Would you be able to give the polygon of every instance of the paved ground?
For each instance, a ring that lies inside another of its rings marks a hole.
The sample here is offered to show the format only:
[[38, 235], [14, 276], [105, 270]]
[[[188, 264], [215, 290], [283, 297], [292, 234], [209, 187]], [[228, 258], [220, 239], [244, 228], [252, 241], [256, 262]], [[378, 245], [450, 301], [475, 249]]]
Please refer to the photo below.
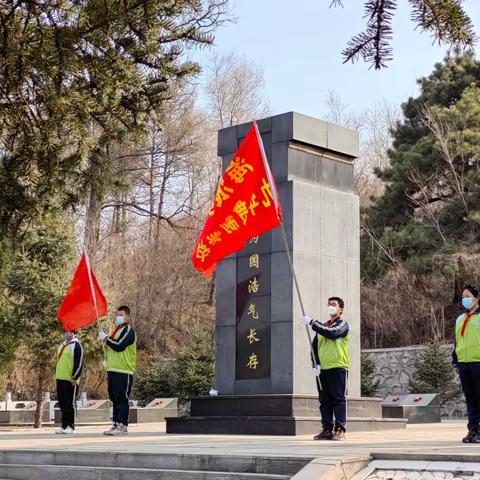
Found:
[[[406, 459], [390, 461], [375, 460], [368, 465], [367, 470], [372, 470], [372, 473], [367, 476], [367, 480], [464, 480], [476, 480], [480, 479], [480, 463], [471, 463], [451, 459], [451, 461], [439, 461], [411, 460]], [[354, 479], [366, 478], [363, 471], [359, 473]]]
[[106, 437], [101, 434], [105, 427], [80, 428], [74, 436], [62, 436], [54, 435], [52, 429], [0, 431], [0, 448], [31, 449], [44, 449], [112, 451], [185, 453], [226, 455], [311, 456], [333, 459], [343, 459], [367, 455], [373, 452], [431, 453], [464, 454], [468, 453], [480, 455], [480, 445], [465, 445], [460, 442], [465, 433], [465, 421], [448, 421], [441, 424], [411, 425], [404, 431], [386, 431], [362, 433], [350, 433], [346, 442], [314, 442], [310, 436], [288, 437], [205, 435], [165, 435], [165, 424], [146, 424], [139, 426], [131, 426], [129, 437]]
[[460, 472], [453, 473], [451, 472], [427, 472], [407, 471], [397, 470], [393, 471], [387, 470], [383, 470], [375, 473], [369, 476], [367, 480], [476, 480], [480, 477], [472, 473], [471, 474]]

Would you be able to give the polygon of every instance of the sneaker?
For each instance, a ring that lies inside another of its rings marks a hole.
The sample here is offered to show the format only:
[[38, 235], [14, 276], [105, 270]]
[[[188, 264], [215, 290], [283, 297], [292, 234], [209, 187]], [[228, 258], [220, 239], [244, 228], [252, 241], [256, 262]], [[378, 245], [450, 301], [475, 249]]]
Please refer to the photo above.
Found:
[[467, 436], [465, 436], [462, 440], [463, 443], [480, 443], [480, 437], [479, 433], [475, 432], [468, 432]]
[[104, 432], [103, 431], [104, 435], [114, 435], [114, 432], [117, 430], [118, 426], [117, 424], [114, 424], [110, 429]]
[[313, 437], [314, 440], [332, 440], [333, 436], [333, 432], [331, 429], [323, 428], [321, 432]]
[[116, 436], [123, 435], [128, 435], [128, 430], [127, 426], [124, 425], [120, 423], [121, 424], [118, 424], [116, 429], [110, 434]]
[[56, 434], [72, 434], [76, 431], [70, 426], [65, 427], [67, 428], [60, 428], [55, 431]]
[[345, 429], [341, 428], [342, 427], [337, 427], [334, 432], [332, 439], [334, 441], [342, 441], [346, 440], [346, 433]]

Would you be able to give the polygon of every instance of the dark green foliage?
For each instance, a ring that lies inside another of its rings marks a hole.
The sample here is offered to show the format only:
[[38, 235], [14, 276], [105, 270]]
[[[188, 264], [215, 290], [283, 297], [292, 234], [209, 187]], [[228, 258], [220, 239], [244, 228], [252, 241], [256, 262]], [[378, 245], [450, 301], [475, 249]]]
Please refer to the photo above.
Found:
[[[393, 132], [393, 146], [389, 153], [391, 164], [386, 170], [375, 172], [386, 184], [384, 194], [376, 200], [368, 211], [365, 223], [369, 230], [362, 243], [363, 276], [372, 281], [397, 263], [403, 264], [413, 273], [429, 273], [432, 268], [431, 256], [468, 250], [478, 236], [480, 215], [478, 208], [480, 197], [480, 166], [478, 162], [480, 134], [480, 64], [471, 54], [447, 56], [443, 63], [436, 65], [433, 74], [419, 81], [421, 92], [417, 98], [411, 98], [403, 105], [404, 119]], [[451, 173], [454, 167], [458, 181]], [[379, 241], [372, 242], [372, 236]]]
[[[11, 266], [3, 279], [6, 307], [3, 312], [2, 327], [8, 330], [8, 334], [2, 340], [9, 346], [7, 354], [12, 356], [17, 347], [21, 346], [26, 353], [22, 360], [24, 366], [32, 371], [35, 384], [35, 400], [39, 401], [52, 382], [55, 359], [55, 352], [62, 340], [63, 328], [55, 316], [68, 286], [68, 273], [75, 255], [72, 225], [56, 214], [41, 217], [41, 222], [32, 224], [22, 243], [22, 247], [17, 249], [12, 258]], [[36, 426], [40, 426], [41, 410], [37, 409]]]
[[172, 367], [172, 361], [163, 359], [154, 359], [148, 366], [138, 371], [134, 385], [134, 392], [133, 396], [139, 400], [144, 406], [156, 398], [169, 398], [178, 396], [175, 389], [176, 382], [177, 384], [175, 373]]
[[404, 115], [404, 121], [395, 128], [393, 147], [390, 152], [391, 166], [378, 174], [387, 184], [386, 192], [376, 203], [370, 215], [371, 220], [377, 225], [393, 225], [404, 224], [410, 221], [414, 206], [407, 197], [418, 191], [418, 185], [411, 178], [413, 170], [425, 177], [436, 174], [439, 168], [440, 160], [435, 138], [425, 125], [423, 119], [423, 114], [425, 107], [433, 106], [447, 108], [459, 101], [465, 89], [473, 84], [480, 86], [480, 65], [471, 53], [463, 56], [456, 55], [447, 57], [444, 63], [436, 65], [433, 73], [428, 77], [419, 80], [421, 94], [416, 98], [410, 98], [402, 107]]
[[197, 332], [192, 334], [189, 340], [176, 357], [174, 370], [177, 378], [176, 389], [178, 396], [182, 399], [186, 399], [192, 396], [203, 395], [207, 394], [214, 384], [214, 344], [213, 340], [209, 334], [204, 332]]
[[214, 383], [214, 349], [211, 335], [205, 332], [195, 332], [186, 340], [185, 345], [177, 354], [173, 360], [153, 359], [149, 366], [139, 372], [136, 380], [135, 395], [143, 403], [147, 403], [157, 397], [178, 397], [182, 402], [193, 396], [208, 394]]
[[368, 354], [362, 353], [361, 360], [361, 393], [362, 397], [374, 397], [377, 393], [380, 386], [380, 380], [378, 379], [374, 380], [375, 364], [373, 359]]
[[415, 363], [415, 371], [409, 381], [409, 388], [412, 393], [439, 393], [441, 400], [441, 404], [444, 405], [457, 400], [461, 398], [461, 390], [458, 382], [455, 377], [455, 373], [450, 361], [450, 352], [448, 347], [438, 342], [434, 342], [425, 346], [425, 347]]
[[15, 359], [15, 353], [19, 344], [19, 336], [17, 330], [13, 328], [10, 322], [13, 311], [13, 306], [8, 300], [8, 291], [5, 286], [5, 280], [11, 271], [13, 259], [13, 253], [7, 242], [0, 242], [0, 337], [2, 340], [0, 343], [0, 395], [2, 399], [5, 393], [5, 383], [6, 377]]
[[145, 133], [148, 120], [161, 117], [161, 106], [169, 94], [169, 83], [199, 73], [199, 66], [182, 58], [183, 49], [212, 43], [212, 30], [225, 19], [227, 0], [125, 1], [89, 1], [57, 0], [41, 2], [27, 0], [20, 2], [1, 2], [0, 8], [0, 126], [2, 133], [0, 164], [0, 239], [8, 233], [16, 234], [26, 221], [41, 215], [59, 201], [64, 205], [75, 204], [90, 189], [101, 190], [102, 185], [116, 183], [111, 169], [109, 151], [114, 144], [136, 141]]

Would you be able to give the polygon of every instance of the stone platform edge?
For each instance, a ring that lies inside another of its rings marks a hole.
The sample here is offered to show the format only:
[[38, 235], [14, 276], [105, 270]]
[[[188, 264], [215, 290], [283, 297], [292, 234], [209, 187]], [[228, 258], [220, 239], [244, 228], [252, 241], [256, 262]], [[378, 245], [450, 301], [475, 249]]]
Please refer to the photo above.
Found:
[[293, 480], [349, 480], [367, 467], [372, 460], [371, 456], [362, 456], [360, 457], [354, 457], [340, 460], [336, 459], [331, 459], [319, 458], [313, 460], [290, 479]]
[[[468, 448], [465, 453], [452, 453], [444, 454], [446, 453], [414, 452], [372, 452], [371, 456], [372, 460], [413, 461], [440, 462], [452, 462], [471, 463], [473, 462], [480, 463], [480, 453], [475, 453], [472, 448]], [[462, 442], [459, 439], [459, 444]]]

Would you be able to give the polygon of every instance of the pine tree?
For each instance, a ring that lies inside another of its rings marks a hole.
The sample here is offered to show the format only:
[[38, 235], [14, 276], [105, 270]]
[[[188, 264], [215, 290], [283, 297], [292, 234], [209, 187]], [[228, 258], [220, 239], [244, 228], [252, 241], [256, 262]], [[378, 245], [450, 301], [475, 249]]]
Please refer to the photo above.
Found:
[[139, 371], [134, 384], [134, 396], [145, 405], [157, 398], [177, 397], [176, 387], [177, 379], [174, 371], [172, 368], [172, 362], [161, 358], [152, 357], [149, 365]]
[[207, 394], [214, 385], [214, 348], [211, 336], [208, 332], [198, 330], [191, 333], [187, 339], [184, 346], [175, 354], [173, 361], [167, 361], [163, 358], [153, 359], [147, 368], [140, 372], [136, 382], [135, 393], [142, 402], [146, 403], [157, 397], [167, 396], [178, 397], [184, 405], [190, 397]]
[[415, 363], [415, 371], [409, 379], [409, 388], [412, 393], [437, 393], [440, 397], [442, 406], [457, 400], [461, 397], [461, 388], [456, 380], [454, 371], [450, 362], [450, 358], [446, 346], [438, 342], [434, 342], [430, 344], [427, 344]]
[[378, 379], [374, 380], [375, 366], [374, 360], [367, 354], [362, 354], [361, 359], [361, 395], [365, 397], [374, 397], [377, 393], [380, 386], [380, 380]]
[[55, 353], [62, 338], [63, 329], [56, 316], [60, 304], [68, 286], [68, 273], [71, 268], [74, 252], [73, 230], [70, 224], [58, 216], [50, 215], [42, 218], [41, 222], [33, 225], [24, 239], [22, 247], [17, 250], [12, 261], [12, 266], [4, 280], [9, 308], [3, 320], [11, 329], [7, 338], [17, 346], [22, 346], [27, 355], [21, 361], [34, 373], [36, 382], [35, 391], [35, 398], [37, 405], [35, 424], [37, 428], [41, 426], [43, 394], [52, 384]]
[[[389, 167], [375, 173], [386, 183], [383, 195], [375, 200], [372, 207], [366, 212], [365, 223], [370, 231], [362, 239], [363, 275], [371, 280], [387, 272], [394, 263], [393, 258], [413, 273], [430, 273], [433, 267], [433, 255], [454, 253], [475, 243], [478, 236], [480, 191], [479, 184], [480, 178], [478, 142], [480, 138], [480, 116], [478, 105], [480, 98], [480, 64], [472, 54], [461, 55], [457, 53], [446, 57], [443, 63], [436, 65], [432, 74], [418, 81], [422, 91], [418, 97], [409, 99], [403, 106], [404, 119], [395, 129], [393, 146], [389, 153], [391, 163]], [[370, 241], [372, 232], [379, 243]]]
[[197, 331], [190, 334], [190, 337], [175, 359], [174, 369], [176, 378], [176, 391], [180, 399], [186, 400], [190, 397], [200, 395], [206, 395], [214, 384], [214, 343], [209, 333], [201, 331]]
[[161, 119], [163, 101], [170, 96], [170, 83], [188, 78], [200, 72], [198, 64], [185, 60], [182, 55], [185, 49], [213, 43], [213, 29], [228, 18], [227, 0], [125, 1], [77, 1], [72, 0], [41, 2], [26, 0], [21, 2], [0, 2], [0, 125], [2, 132], [2, 152], [0, 162], [0, 237], [18, 232], [26, 222], [42, 214], [60, 200], [64, 206], [74, 204], [91, 193], [101, 193], [104, 186], [115, 182], [109, 152], [113, 145], [138, 141], [145, 134], [149, 119]]

